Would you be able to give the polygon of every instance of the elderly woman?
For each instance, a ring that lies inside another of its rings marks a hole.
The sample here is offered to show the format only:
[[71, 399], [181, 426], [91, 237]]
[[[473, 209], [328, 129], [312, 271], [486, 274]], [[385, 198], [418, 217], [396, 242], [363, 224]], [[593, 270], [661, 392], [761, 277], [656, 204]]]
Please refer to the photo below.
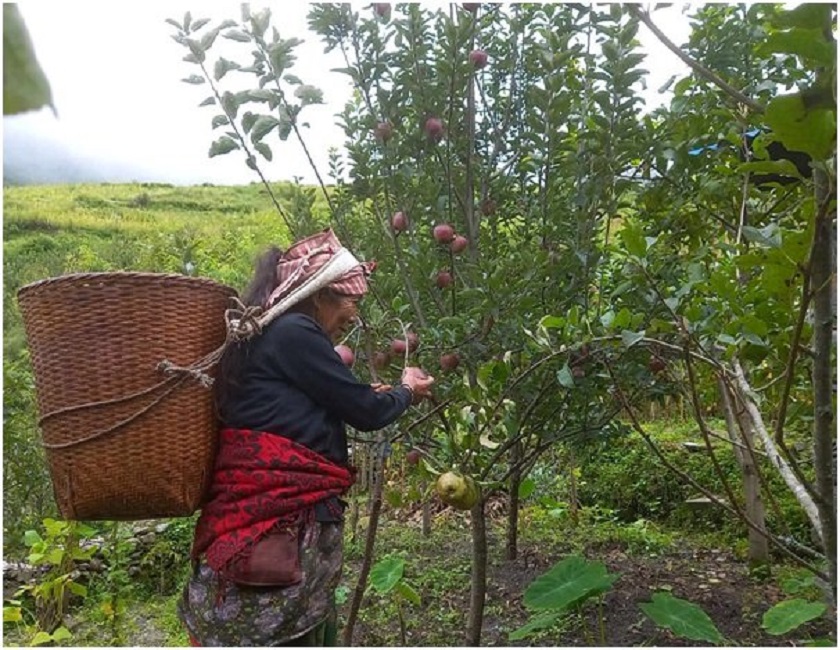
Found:
[[296, 243], [285, 253], [273, 247], [258, 262], [255, 275], [243, 298], [243, 304], [261, 307], [274, 318], [257, 335], [228, 349], [221, 362], [216, 395], [222, 425], [217, 459], [209, 493], [196, 529], [193, 547], [194, 568], [179, 605], [179, 613], [188, 630], [192, 645], [223, 646], [331, 645], [337, 629], [334, 596], [342, 568], [342, 526], [344, 502], [339, 498], [354, 482], [349, 466], [345, 424], [366, 432], [388, 426], [428, 393], [434, 380], [417, 367], [404, 368], [400, 387], [361, 383], [342, 362], [332, 343], [357, 317], [357, 304], [366, 292], [371, 265], [359, 263], [329, 230]]

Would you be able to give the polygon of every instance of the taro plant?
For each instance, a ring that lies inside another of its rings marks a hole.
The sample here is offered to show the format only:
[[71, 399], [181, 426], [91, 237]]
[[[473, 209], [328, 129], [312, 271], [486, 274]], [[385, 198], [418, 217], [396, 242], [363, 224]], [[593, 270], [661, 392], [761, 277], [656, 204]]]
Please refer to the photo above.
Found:
[[393, 556], [387, 556], [375, 564], [370, 571], [368, 592], [372, 591], [382, 597], [391, 601], [396, 608], [400, 627], [400, 637], [403, 648], [407, 645], [407, 631], [404, 607], [406, 602], [419, 606], [421, 601], [419, 595], [413, 586], [404, 577], [405, 565], [405, 559]]
[[[558, 563], [547, 572], [535, 580], [526, 590], [524, 596], [524, 606], [535, 613], [530, 621], [508, 635], [511, 641], [525, 639], [539, 631], [551, 627], [570, 613], [576, 615], [585, 636], [595, 645], [607, 646], [605, 622], [603, 612], [603, 596], [621, 575], [607, 572], [605, 565], [598, 561], [590, 561], [578, 555], [571, 555]], [[598, 601], [598, 644], [595, 643], [595, 636], [587, 624], [583, 614], [584, 607], [593, 599]]]
[[639, 604], [642, 611], [658, 626], [666, 628], [679, 637], [695, 641], [701, 641], [715, 645], [721, 644], [724, 640], [721, 634], [704, 610], [694, 603], [678, 598], [667, 592], [658, 592], [653, 595], [651, 602]]

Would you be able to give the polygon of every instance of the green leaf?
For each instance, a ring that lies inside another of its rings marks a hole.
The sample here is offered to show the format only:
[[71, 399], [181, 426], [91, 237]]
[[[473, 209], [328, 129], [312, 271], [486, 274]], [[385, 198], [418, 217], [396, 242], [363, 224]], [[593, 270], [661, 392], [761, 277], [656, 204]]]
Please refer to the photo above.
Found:
[[166, 22], [171, 25], [178, 29], [183, 31], [183, 28], [181, 24], [175, 20], [171, 18], [166, 18], [165, 21]]
[[323, 92], [319, 89], [310, 85], [301, 85], [296, 88], [294, 94], [297, 98], [301, 99], [302, 106], [317, 104], [323, 104]]
[[209, 105], [213, 105], [217, 102], [216, 101], [215, 97], [212, 96], [208, 97], [199, 104], [199, 107], [207, 106]]
[[72, 593], [77, 595], [83, 597], [87, 595], [87, 588], [83, 585], [74, 582], [70, 582], [67, 587]]
[[223, 34], [223, 37], [239, 42], [250, 42], [251, 38], [248, 34], [242, 31], [237, 29], [233, 29]]
[[191, 84], [196, 85], [204, 84], [206, 81], [204, 77], [196, 74], [193, 74], [188, 77], [182, 79], [183, 82]]
[[240, 69], [241, 66], [237, 63], [221, 57], [216, 62], [214, 66], [214, 77], [216, 81], [218, 81], [225, 76], [226, 73], [232, 70]]
[[412, 586], [403, 581], [399, 581], [396, 585], [395, 589], [404, 599], [418, 606], [421, 604], [421, 600], [420, 596]]
[[807, 29], [816, 29], [831, 28], [831, 19], [832, 7], [831, 3], [804, 3], [790, 10], [782, 12], [777, 15], [772, 17], [771, 21], [774, 26], [785, 28], [796, 27]]
[[823, 603], [812, 602], [797, 598], [780, 602], [765, 613], [762, 619], [762, 626], [769, 634], [776, 635], [786, 634], [807, 622], [817, 618], [825, 612], [827, 606]]
[[549, 611], [534, 617], [527, 623], [523, 626], [514, 631], [509, 633], [509, 640], [514, 641], [522, 640], [541, 630], [546, 629], [552, 626], [563, 616], [564, 612], [560, 611]]
[[56, 642], [59, 642], [67, 640], [72, 638], [72, 634], [65, 626], [61, 626], [52, 633], [53, 640]]
[[252, 142], [257, 143], [280, 124], [279, 120], [272, 116], [264, 115], [260, 115], [252, 127], [250, 135]]
[[13, 623], [22, 621], [22, 610], [20, 606], [4, 606], [3, 611], [3, 621], [4, 623], [8, 622]]
[[258, 142], [253, 144], [257, 152], [261, 154], [267, 161], [271, 161], [273, 157], [272, 151], [268, 144], [262, 142]]
[[540, 326], [546, 329], [562, 329], [565, 324], [565, 320], [563, 317], [547, 315], [542, 318], [539, 322]]
[[53, 104], [50, 85], [37, 59], [33, 45], [23, 19], [15, 3], [3, 3], [3, 75], [4, 115], [13, 115], [39, 109], [44, 106], [49, 106], [55, 111]]
[[24, 542], [26, 546], [30, 547], [37, 543], [43, 542], [43, 540], [38, 532], [34, 530], [27, 530], [24, 534]]
[[38, 631], [34, 636], [30, 644], [32, 646], [36, 646], [45, 644], [54, 641], [51, 635], [44, 631]]
[[722, 636], [706, 613], [697, 605], [671, 595], [665, 592], [660, 592], [653, 595], [651, 603], [640, 603], [641, 610], [657, 625], [669, 629], [675, 634], [683, 638], [715, 644], [723, 642]]
[[776, 224], [769, 224], [767, 227], [760, 229], [750, 226], [744, 226], [742, 230], [744, 236], [747, 240], [769, 248], [780, 248], [782, 243], [780, 232]]
[[370, 583], [374, 590], [381, 594], [385, 594], [391, 591], [398, 582], [402, 579], [405, 565], [405, 559], [394, 557], [385, 557], [374, 565], [370, 572]]
[[773, 131], [775, 136], [790, 151], [801, 151], [807, 153], [816, 160], [823, 160], [831, 155], [835, 144], [836, 120], [833, 111], [823, 108], [807, 111], [801, 95], [797, 93], [777, 96], [768, 104], [765, 115], [766, 122]]
[[536, 484], [535, 480], [529, 477], [523, 480], [519, 485], [518, 491], [518, 495], [520, 499], [527, 499], [534, 492], [536, 488]]
[[216, 129], [220, 126], [228, 125], [230, 122], [226, 115], [215, 115], [212, 120], [212, 129]]
[[208, 154], [211, 158], [218, 155], [223, 155], [240, 148], [238, 143], [228, 136], [223, 136], [212, 143]]
[[567, 362], [557, 373], [556, 376], [557, 380], [560, 384], [562, 386], [566, 388], [574, 388], [574, 379], [569, 366]]
[[605, 565], [598, 561], [590, 562], [580, 556], [572, 555], [557, 564], [545, 574], [536, 579], [527, 589], [524, 596], [524, 603], [527, 608], [536, 610], [549, 609], [563, 610], [588, 598], [606, 592], [619, 575], [607, 573]]
[[634, 345], [643, 339], [645, 335], [645, 331], [643, 330], [639, 332], [632, 332], [628, 330], [622, 330], [621, 336], [623, 344], [628, 348], [632, 347]]
[[640, 225], [633, 223], [626, 223], [624, 228], [620, 231], [620, 235], [626, 249], [631, 255], [638, 257], [644, 257], [647, 250], [647, 245]]
[[828, 42], [823, 38], [821, 29], [809, 29], [795, 28], [789, 31], [775, 33], [768, 36], [766, 41], [759, 48], [759, 53], [766, 55], [781, 53], [793, 54], [811, 62], [822, 65], [831, 65], [835, 59], [836, 51], [832, 43]]
[[769, 160], [755, 161], [742, 164], [738, 167], [738, 172], [745, 173], [776, 174], [794, 178], [802, 178], [795, 164], [789, 160], [783, 159], [775, 161]]

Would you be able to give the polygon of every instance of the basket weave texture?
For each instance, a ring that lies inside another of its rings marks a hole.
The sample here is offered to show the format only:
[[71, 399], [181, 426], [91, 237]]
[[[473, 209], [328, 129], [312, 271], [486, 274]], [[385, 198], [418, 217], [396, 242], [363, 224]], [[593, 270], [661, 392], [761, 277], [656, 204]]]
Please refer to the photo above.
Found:
[[43, 280], [23, 287], [18, 294], [34, 372], [41, 430], [56, 500], [63, 518], [89, 520], [102, 519], [127, 520], [190, 515], [198, 508], [211, 475], [218, 427], [210, 389], [184, 373], [164, 374], [157, 365], [165, 359], [179, 366], [188, 366], [224, 344], [226, 332], [224, 313], [236, 291], [207, 279], [148, 273], [119, 272], [76, 274]]

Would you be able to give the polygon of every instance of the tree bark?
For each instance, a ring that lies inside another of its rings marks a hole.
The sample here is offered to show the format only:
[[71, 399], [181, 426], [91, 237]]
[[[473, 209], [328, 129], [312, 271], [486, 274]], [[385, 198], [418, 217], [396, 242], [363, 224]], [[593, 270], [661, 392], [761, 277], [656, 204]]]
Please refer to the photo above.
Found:
[[[754, 461], [754, 456], [750, 451], [753, 447], [754, 434], [752, 424], [743, 412], [737, 414], [733, 399], [725, 383], [719, 378], [718, 383], [729, 436], [733, 444], [733, 451], [741, 469], [745, 499], [745, 513], [760, 529], [766, 531], [765, 511], [761, 495], [761, 487]], [[753, 566], [769, 564], [769, 544], [766, 536], [752, 528], [748, 528], [748, 561]], [[740, 445], [741, 441], [749, 449], [744, 451]]]
[[467, 629], [467, 645], [473, 647], [480, 647], [486, 591], [487, 551], [486, 522], [484, 508], [485, 504], [483, 494], [471, 511], [471, 521], [473, 553], [471, 577], [471, 587], [469, 617]]
[[813, 313], [814, 323], [813, 346], [815, 355], [813, 365], [814, 415], [813, 444], [815, 465], [815, 489], [820, 498], [818, 505], [820, 513], [822, 542], [829, 565], [832, 589], [836, 599], [837, 579], [836, 512], [836, 471], [833, 450], [833, 437], [834, 420], [832, 374], [832, 341], [835, 323], [834, 282], [832, 228], [833, 214], [825, 208], [830, 190], [827, 175], [822, 169], [815, 168], [814, 173], [816, 202], [819, 207], [815, 221], [811, 265], [811, 289], [813, 296]]
[[518, 525], [519, 503], [519, 492], [522, 476], [519, 467], [522, 452], [521, 443], [517, 442], [511, 449], [510, 463], [511, 467], [511, 474], [509, 482], [509, 503], [507, 527], [506, 554], [506, 560], [511, 561], [516, 560], [518, 548]]

